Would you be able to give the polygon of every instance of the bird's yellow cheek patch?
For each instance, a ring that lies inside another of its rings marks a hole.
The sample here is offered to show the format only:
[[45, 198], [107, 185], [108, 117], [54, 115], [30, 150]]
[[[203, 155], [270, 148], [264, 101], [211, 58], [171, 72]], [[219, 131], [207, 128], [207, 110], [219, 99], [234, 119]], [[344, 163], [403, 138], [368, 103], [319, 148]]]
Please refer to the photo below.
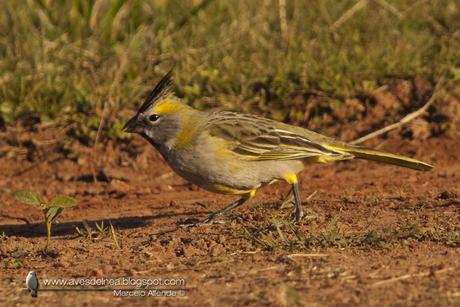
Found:
[[287, 181], [290, 184], [296, 184], [298, 182], [297, 175], [294, 173], [290, 173], [292, 174], [288, 174], [283, 177], [283, 179]]
[[177, 136], [176, 139], [174, 146], [176, 149], [180, 149], [185, 147], [191, 142], [191, 138], [194, 134], [194, 130], [183, 128]]
[[165, 114], [173, 114], [177, 113], [181, 111], [181, 106], [179, 103], [172, 100], [165, 100], [160, 102], [155, 105], [153, 109], [154, 113]]
[[189, 145], [193, 142], [193, 137], [195, 137], [196, 136], [197, 128], [192, 118], [183, 116], [182, 119], [183, 125], [176, 138], [174, 146], [177, 149], [181, 149]]

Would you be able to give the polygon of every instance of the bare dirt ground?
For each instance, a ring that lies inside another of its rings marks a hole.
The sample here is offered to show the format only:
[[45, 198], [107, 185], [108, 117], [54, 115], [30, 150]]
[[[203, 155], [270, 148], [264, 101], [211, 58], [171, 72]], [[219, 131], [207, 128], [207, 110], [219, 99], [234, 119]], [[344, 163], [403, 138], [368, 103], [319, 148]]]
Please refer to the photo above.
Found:
[[[226, 224], [194, 228], [178, 228], [177, 223], [192, 219], [204, 219], [208, 213], [233, 201], [232, 197], [209, 193], [189, 184], [174, 174], [154, 150], [138, 137], [124, 143], [108, 142], [105, 146], [85, 147], [65, 137], [65, 130], [54, 127], [39, 130], [10, 127], [2, 135], [4, 148], [10, 148], [0, 161], [0, 253], [0, 303], [8, 305], [28, 305], [33, 302], [43, 305], [92, 305], [110, 302], [115, 305], [288, 305], [412, 305], [425, 306], [460, 305], [460, 144], [456, 135], [438, 136], [400, 137], [400, 132], [391, 134], [385, 139], [372, 139], [367, 146], [415, 157], [436, 165], [433, 171], [423, 173], [381, 164], [355, 160], [328, 165], [314, 165], [301, 172], [301, 190], [307, 216], [299, 227], [291, 223], [294, 209], [290, 201], [281, 201], [289, 188], [281, 182], [261, 189], [252, 202], [226, 216]], [[114, 297], [112, 292], [60, 292], [42, 291], [36, 300], [22, 290], [25, 277], [30, 270], [35, 270], [40, 280], [47, 278], [185, 278], [186, 295], [179, 297]], [[65, 210], [53, 227], [51, 246], [45, 251], [46, 235], [41, 212], [18, 203], [12, 196], [13, 192], [25, 188], [36, 191], [48, 198], [63, 193], [76, 197], [79, 206]], [[102, 222], [114, 225], [115, 233], [97, 228]], [[93, 231], [92, 235], [84, 230], [83, 220]], [[342, 130], [333, 130], [339, 136]], [[59, 146], [52, 142], [59, 139]]]

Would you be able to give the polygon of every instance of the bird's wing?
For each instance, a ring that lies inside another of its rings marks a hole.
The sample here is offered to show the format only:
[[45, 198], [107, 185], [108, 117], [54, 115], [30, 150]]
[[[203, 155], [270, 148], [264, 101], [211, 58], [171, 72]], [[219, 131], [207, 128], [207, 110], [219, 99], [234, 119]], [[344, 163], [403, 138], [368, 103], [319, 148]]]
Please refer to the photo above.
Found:
[[321, 156], [330, 158], [332, 160], [346, 158], [347, 154], [329, 149], [303, 135], [289, 130], [289, 126], [281, 124], [275, 121], [261, 117], [230, 112], [221, 112], [214, 114], [210, 117], [206, 127], [211, 136], [224, 139], [229, 149], [243, 158], [249, 160], [291, 160], [308, 158]]

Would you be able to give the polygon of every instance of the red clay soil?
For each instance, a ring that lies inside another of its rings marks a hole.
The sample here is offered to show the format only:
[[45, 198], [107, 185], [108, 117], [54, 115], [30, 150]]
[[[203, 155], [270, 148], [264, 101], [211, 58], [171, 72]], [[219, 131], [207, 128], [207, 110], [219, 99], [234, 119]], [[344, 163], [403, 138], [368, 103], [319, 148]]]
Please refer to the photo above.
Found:
[[[35, 270], [39, 278], [110, 278], [121, 277], [144, 278], [185, 278], [187, 295], [180, 298], [114, 298], [112, 292], [40, 292], [37, 301], [43, 304], [91, 304], [104, 302], [171, 305], [226, 304], [271, 304], [312, 303], [328, 305], [356, 304], [375, 305], [399, 303], [417, 305], [460, 304], [459, 198], [460, 149], [457, 139], [435, 138], [423, 142], [393, 141], [384, 143], [383, 149], [413, 156], [435, 164], [434, 171], [424, 173], [363, 161], [354, 161], [309, 167], [301, 175], [303, 200], [316, 191], [310, 201], [304, 203], [308, 216], [299, 228], [305, 239], [286, 238], [287, 243], [268, 229], [278, 221], [292, 218], [292, 207], [280, 209], [282, 198], [289, 188], [281, 183], [261, 189], [252, 203], [238, 210], [226, 218], [227, 224], [196, 228], [177, 228], [176, 223], [188, 219], [204, 219], [208, 213], [231, 201], [232, 197], [212, 194], [190, 185], [171, 172], [155, 151], [140, 140], [114, 148], [109, 144], [103, 151], [82, 153], [76, 161], [52, 157], [38, 163], [18, 158], [4, 158], [0, 164], [1, 188], [0, 233], [5, 233], [0, 242], [0, 301], [9, 304], [30, 303], [34, 300], [20, 289], [28, 271]], [[78, 199], [79, 206], [65, 210], [54, 227], [51, 247], [45, 252], [46, 236], [41, 213], [18, 203], [12, 197], [12, 192], [23, 188], [32, 189], [49, 197], [63, 192]], [[79, 236], [75, 227], [83, 228], [83, 219], [95, 230], [95, 222], [110, 221], [115, 227], [120, 248], [115, 243], [111, 235], [101, 234], [95, 239]], [[93, 181], [93, 159], [100, 165]], [[257, 231], [266, 232], [260, 238]]]
[[[301, 172], [301, 191], [307, 216], [299, 227], [292, 225], [293, 205], [282, 200], [289, 187], [281, 182], [260, 190], [253, 201], [223, 218], [226, 224], [187, 228], [177, 227], [178, 222], [206, 218], [207, 214], [229, 203], [234, 197], [212, 194], [189, 184], [173, 173], [156, 151], [138, 137], [124, 143], [108, 142], [105, 146], [85, 147], [71, 140], [61, 141], [59, 146], [46, 140], [60, 139], [61, 130], [54, 128], [24, 133], [18, 128], [10, 128], [2, 135], [3, 145], [9, 150], [0, 161], [0, 267], [0, 303], [7, 305], [27, 305], [33, 303], [44, 305], [98, 305], [109, 302], [114, 305], [250, 305], [415, 305], [419, 306], [460, 305], [460, 145], [457, 136], [402, 138], [396, 133], [385, 139], [372, 139], [368, 146], [417, 158], [436, 165], [431, 172], [419, 172], [371, 162], [354, 160], [327, 165], [314, 165]], [[177, 297], [115, 297], [112, 291], [93, 292], [73, 291], [40, 291], [36, 300], [22, 289], [27, 272], [35, 270], [44, 290], [52, 287], [43, 285], [43, 279], [116, 278], [184, 279], [186, 291]], [[48, 199], [57, 194], [66, 194], [77, 198], [78, 206], [64, 210], [54, 226], [50, 247], [45, 251], [46, 236], [42, 213], [15, 201], [11, 194], [20, 189], [30, 189], [38, 192]], [[112, 223], [115, 232], [97, 230], [96, 224], [101, 225], [102, 220], [105, 228]], [[84, 231], [83, 220], [94, 230], [93, 235]]]

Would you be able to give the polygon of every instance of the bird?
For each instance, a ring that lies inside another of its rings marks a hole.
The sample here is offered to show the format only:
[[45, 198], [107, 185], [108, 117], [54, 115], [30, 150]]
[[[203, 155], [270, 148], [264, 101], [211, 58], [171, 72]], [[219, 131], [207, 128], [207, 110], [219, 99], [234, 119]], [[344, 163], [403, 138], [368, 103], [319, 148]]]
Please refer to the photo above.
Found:
[[27, 289], [31, 294], [31, 296], [36, 298], [38, 294], [39, 284], [36, 274], [34, 271], [30, 271], [27, 276], [25, 284]]
[[211, 213], [207, 219], [189, 224], [196, 225], [206, 225], [217, 223], [218, 218], [227, 212], [242, 205], [253, 197], [258, 189], [279, 180], [283, 180], [291, 185], [295, 201], [295, 222], [300, 223], [304, 214], [299, 187], [298, 173], [311, 163], [325, 163], [356, 158], [386, 163], [421, 171], [429, 171], [433, 166], [427, 163], [399, 155], [352, 145], [301, 127], [291, 125], [256, 115], [238, 113], [229, 111], [213, 112], [200, 111], [182, 102], [175, 92], [171, 69], [162, 78], [146, 97], [136, 114], [124, 124], [123, 131], [140, 135], [156, 149], [175, 172], [188, 181], [212, 192], [223, 194], [238, 195], [238, 199], [221, 209]]

